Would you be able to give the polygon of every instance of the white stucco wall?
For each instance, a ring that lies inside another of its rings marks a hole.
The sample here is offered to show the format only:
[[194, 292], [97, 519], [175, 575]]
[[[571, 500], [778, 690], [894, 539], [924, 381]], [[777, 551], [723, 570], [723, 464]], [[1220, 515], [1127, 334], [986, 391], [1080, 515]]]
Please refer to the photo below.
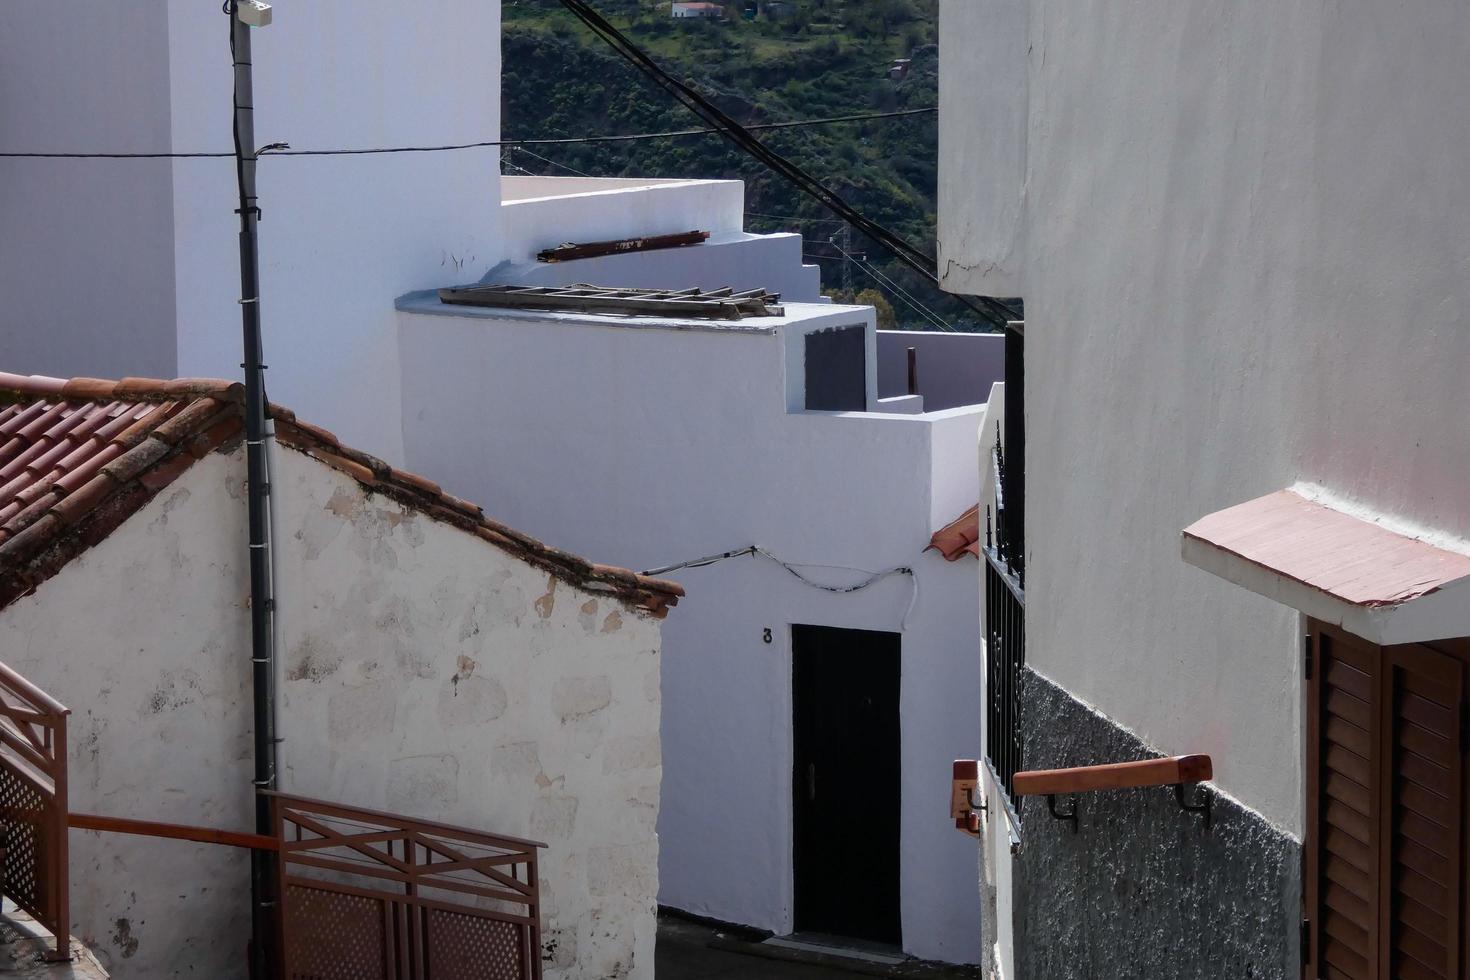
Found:
[[[1178, 530], [1205, 513], [1306, 479], [1358, 504], [1462, 538], [1470, 531], [1464, 492], [1470, 448], [1470, 390], [1461, 377], [1470, 353], [1466, 226], [1470, 195], [1470, 105], [1464, 98], [1470, 8], [1423, 0], [1387, 7], [1364, 2], [1284, 7], [1259, 0], [1228, 5], [1151, 7], [1033, 0], [1029, 6], [1027, 201], [1023, 279], [1027, 307], [1028, 545], [1028, 662], [1166, 752], [1209, 752], [1221, 787], [1296, 834], [1302, 831], [1300, 644], [1295, 614], [1181, 563]], [[971, 193], [944, 175], [940, 212], [962, 207]], [[985, 123], [985, 107], [947, 109], [961, 126]]]
[[[176, 356], [173, 326], [173, 222], [170, 164], [167, 160], [76, 160], [0, 158], [0, 293], [6, 303], [5, 326], [0, 332], [0, 362], [13, 372], [65, 375], [174, 377]], [[0, 44], [0, 152], [152, 152], [169, 150], [167, 20], [160, 5], [58, 3], [53, 0], [10, 0], [4, 5]]]
[[559, 177], [503, 177], [502, 182], [505, 245], [502, 254], [508, 261], [532, 260], [538, 251], [568, 242], [606, 241], [700, 230], [718, 234], [743, 230], [744, 184], [737, 180], [673, 180]]
[[[241, 357], [235, 169], [231, 159], [55, 161], [0, 159], [0, 287], [10, 304], [0, 354], [10, 370], [66, 376], [238, 376]], [[259, 168], [262, 317], [271, 395], [359, 446], [397, 463], [402, 457], [393, 297], [407, 291], [476, 277], [500, 260], [498, 150], [489, 147], [451, 152], [264, 159]], [[500, 4], [475, 0], [427, 0], [406, 10], [384, 0], [316, 0], [275, 4], [273, 25], [252, 32], [257, 144], [285, 140], [298, 150], [452, 144], [497, 139], [499, 131]], [[218, 4], [196, 0], [98, 5], [27, 0], [7, 5], [0, 40], [0, 148], [7, 150], [229, 152], [233, 146], [228, 22]]]
[[[976, 499], [975, 438], [983, 408], [924, 415], [801, 412], [802, 330], [855, 321], [851, 309], [791, 306], [783, 321], [742, 321], [776, 333], [607, 318], [590, 322], [544, 314], [401, 315], [410, 462], [458, 494], [495, 502], [505, 518], [552, 543], [637, 568], [649, 568], [758, 543], [788, 560], [875, 569], [913, 565], [920, 590], [902, 641], [902, 760], [901, 902], [904, 948], [919, 955], [956, 961], [979, 959], [979, 933], [973, 845], [934, 814], [947, 793], [951, 759], [973, 755], [980, 733], [975, 566], [920, 554], [934, 528], [951, 520]], [[784, 933], [792, 929], [792, 771], [790, 623], [897, 631], [912, 595], [909, 580], [895, 577], [862, 592], [841, 596], [804, 587], [779, 565], [747, 557], [671, 574], [689, 589], [664, 629], [664, 796], [660, 826], [660, 902], [692, 912]], [[852, 582], [857, 573], [813, 567], [810, 573], [832, 583]], [[876, 405], [876, 374], [869, 358], [868, 399]], [[870, 310], [855, 318], [871, 327]]]
[[940, 94], [938, 168], [946, 203], [938, 209], [938, 268], [942, 288], [960, 294], [1020, 296], [1026, 186], [1026, 141], [1028, 81], [1027, 31], [1029, 0], [940, 0]]
[[[273, 482], [279, 494], [278, 598], [282, 611], [280, 734], [283, 790], [547, 841], [540, 865], [549, 978], [652, 977], [660, 767], [658, 622], [614, 600], [559, 583], [474, 536], [416, 514], [295, 451], [282, 449]], [[6, 661], [71, 707], [71, 790], [73, 810], [237, 829], [250, 828], [250, 693], [242, 456], [237, 452], [200, 461], [112, 535], [30, 595], [0, 612], [0, 645]], [[78, 832], [73, 835], [73, 915], [79, 936], [108, 956], [115, 977], [243, 976], [242, 948], [248, 927], [248, 883], [244, 856], [223, 848]]]
[[[406, 291], [473, 277], [500, 259], [498, 149], [489, 147], [464, 151], [360, 156], [267, 158], [259, 167], [262, 318], [270, 395], [360, 448], [401, 463], [400, 395], [392, 298]], [[298, 149], [456, 144], [499, 138], [500, 4], [473, 0], [427, 0], [406, 9], [385, 0], [317, 0], [277, 5], [273, 24], [252, 34], [257, 142], [285, 141]], [[181, 374], [232, 377], [239, 372], [238, 250], [233, 167], [229, 160], [174, 161], [178, 363]], [[215, 3], [168, 0], [174, 145], [230, 148], [230, 66], [225, 19]]]

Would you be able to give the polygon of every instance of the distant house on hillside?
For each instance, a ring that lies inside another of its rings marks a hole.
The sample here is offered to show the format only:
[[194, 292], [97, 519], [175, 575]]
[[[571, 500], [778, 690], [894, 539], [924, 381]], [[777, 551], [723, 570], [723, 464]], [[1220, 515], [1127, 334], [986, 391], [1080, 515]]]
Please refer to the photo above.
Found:
[[725, 9], [723, 4], [712, 2], [673, 2], [671, 8], [671, 17], [676, 18], [723, 18], [725, 14]]

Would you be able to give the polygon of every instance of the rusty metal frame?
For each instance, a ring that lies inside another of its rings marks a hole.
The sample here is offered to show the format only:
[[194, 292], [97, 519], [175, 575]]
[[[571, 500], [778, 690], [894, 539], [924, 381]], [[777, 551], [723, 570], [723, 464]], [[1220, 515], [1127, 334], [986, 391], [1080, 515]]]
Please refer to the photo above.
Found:
[[536, 980], [542, 977], [538, 856], [542, 843], [273, 792], [263, 793], [271, 800], [274, 829], [279, 842], [278, 883], [279, 968], [282, 978], [311, 978], [327, 963], [339, 974], [386, 980], [453, 980], [490, 975]]
[[709, 239], [710, 232], [696, 230], [682, 233], [580, 243], [567, 243], [538, 252], [537, 259], [545, 263], [551, 263], [611, 255], [688, 246], [700, 244]]
[[71, 711], [9, 667], [0, 662], [0, 846], [3, 850], [3, 866], [0, 870], [0, 892], [33, 917], [56, 937], [55, 948], [44, 958], [59, 962], [70, 958], [70, 939], [67, 759], [67, 717]]

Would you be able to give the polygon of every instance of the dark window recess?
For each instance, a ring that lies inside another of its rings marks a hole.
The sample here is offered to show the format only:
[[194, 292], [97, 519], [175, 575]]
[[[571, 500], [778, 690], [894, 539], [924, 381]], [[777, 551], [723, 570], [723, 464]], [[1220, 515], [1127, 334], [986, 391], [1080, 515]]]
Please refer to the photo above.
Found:
[[900, 634], [804, 625], [792, 626], [794, 763], [794, 855], [795, 923], [798, 931], [850, 937], [893, 945], [901, 945], [899, 836], [901, 791], [899, 702], [900, 676]]
[[1024, 364], [1024, 337], [1020, 330], [1008, 328], [1005, 333], [1005, 363], [1004, 368], [1006, 405], [1003, 446], [999, 430], [994, 451], [998, 493], [995, 505], [998, 554], [1009, 570], [1024, 587], [1025, 577], [1025, 466], [1026, 462]]
[[805, 409], [810, 410], [833, 411], [866, 411], [866, 330], [862, 325], [815, 331], [805, 336]]
[[1465, 978], [1470, 971], [1465, 955], [1466, 821], [1463, 803], [1467, 761], [1463, 733], [1470, 640], [1382, 647], [1314, 621], [1307, 641], [1312, 673], [1307, 682], [1307, 831], [1304, 892], [1306, 976], [1374, 980], [1404, 977]]

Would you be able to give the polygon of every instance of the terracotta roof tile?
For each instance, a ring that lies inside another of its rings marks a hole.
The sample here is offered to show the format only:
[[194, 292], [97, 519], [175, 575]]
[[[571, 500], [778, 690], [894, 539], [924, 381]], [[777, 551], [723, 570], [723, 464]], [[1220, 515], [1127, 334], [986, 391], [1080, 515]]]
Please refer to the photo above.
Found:
[[[0, 373], [0, 607], [29, 592], [80, 553], [100, 541], [199, 458], [231, 443], [242, 432], [244, 392], [240, 384], [212, 379], [61, 379]], [[469, 531], [507, 552], [582, 587], [613, 594], [662, 618], [684, 593], [679, 584], [599, 564], [552, 547], [485, 517], [479, 506], [445, 492], [432, 480], [391, 467], [380, 459], [342, 445], [330, 431], [297, 419], [290, 410], [270, 405], [279, 441], [430, 517]]]
[[932, 535], [929, 545], [923, 550], [938, 550], [947, 561], [953, 562], [968, 554], [977, 558], [980, 554], [979, 506], [975, 505], [959, 517]]

